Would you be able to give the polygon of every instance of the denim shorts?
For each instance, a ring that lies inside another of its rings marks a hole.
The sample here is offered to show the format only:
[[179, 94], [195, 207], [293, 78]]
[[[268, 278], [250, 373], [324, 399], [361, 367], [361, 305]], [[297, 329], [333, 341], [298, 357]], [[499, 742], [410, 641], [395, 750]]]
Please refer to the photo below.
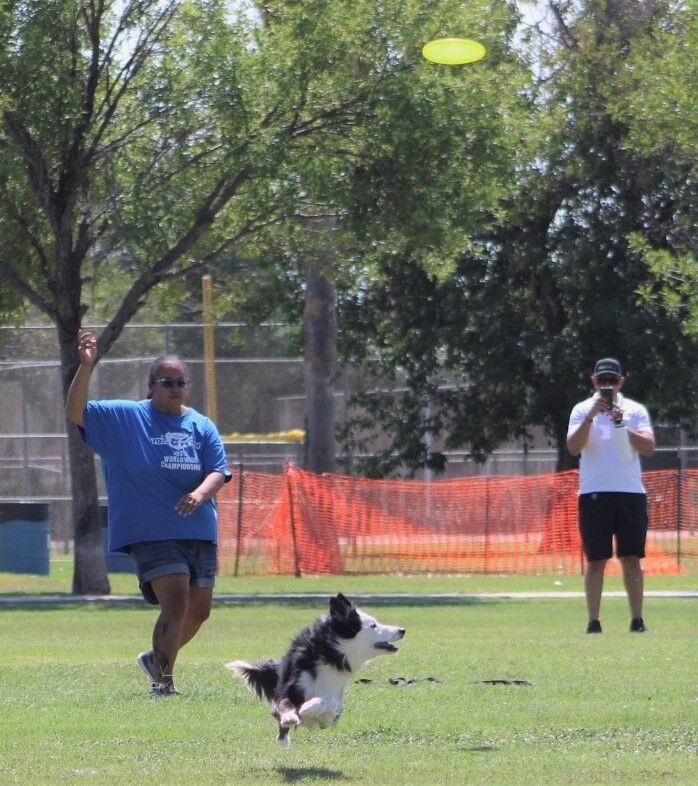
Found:
[[217, 545], [211, 541], [197, 540], [166, 540], [141, 542], [129, 545], [129, 551], [135, 562], [141, 591], [146, 601], [153, 605], [159, 605], [150, 581], [163, 576], [177, 574], [188, 574], [191, 586], [214, 588], [217, 565]]

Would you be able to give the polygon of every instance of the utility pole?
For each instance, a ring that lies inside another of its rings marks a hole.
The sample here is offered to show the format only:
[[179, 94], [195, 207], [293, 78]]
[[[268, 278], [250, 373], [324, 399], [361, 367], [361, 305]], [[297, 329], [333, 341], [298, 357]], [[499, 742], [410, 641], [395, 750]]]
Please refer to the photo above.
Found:
[[204, 357], [205, 399], [206, 414], [213, 422], [217, 424], [217, 389], [215, 367], [215, 345], [214, 341], [215, 319], [212, 291], [212, 279], [210, 275], [203, 275], [202, 280], [203, 329]]

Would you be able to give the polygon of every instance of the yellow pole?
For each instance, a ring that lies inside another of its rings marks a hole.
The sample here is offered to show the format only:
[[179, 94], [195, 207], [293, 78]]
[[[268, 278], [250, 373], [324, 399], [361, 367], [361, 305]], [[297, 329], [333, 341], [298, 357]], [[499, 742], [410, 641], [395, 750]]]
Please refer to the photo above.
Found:
[[217, 392], [215, 370], [214, 330], [215, 318], [212, 293], [212, 279], [210, 275], [203, 275], [202, 281], [203, 321], [204, 353], [205, 388], [205, 399], [206, 413], [210, 419], [217, 423]]

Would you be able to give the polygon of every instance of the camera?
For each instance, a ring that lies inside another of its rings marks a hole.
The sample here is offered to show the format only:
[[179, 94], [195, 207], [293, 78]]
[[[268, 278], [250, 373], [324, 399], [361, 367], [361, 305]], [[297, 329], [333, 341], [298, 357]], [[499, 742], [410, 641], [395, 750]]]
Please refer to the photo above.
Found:
[[613, 387], [600, 387], [599, 390], [602, 400], [610, 406], [614, 405], [613, 404]]

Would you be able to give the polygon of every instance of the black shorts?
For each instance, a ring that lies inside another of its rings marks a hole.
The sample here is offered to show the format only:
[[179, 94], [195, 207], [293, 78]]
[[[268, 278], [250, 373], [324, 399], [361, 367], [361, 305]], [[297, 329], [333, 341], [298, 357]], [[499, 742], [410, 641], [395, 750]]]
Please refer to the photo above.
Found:
[[148, 603], [158, 606], [158, 601], [152, 588], [151, 581], [162, 576], [182, 573], [189, 576], [191, 586], [214, 588], [217, 565], [217, 546], [214, 542], [198, 540], [167, 540], [142, 542], [129, 546], [129, 552], [135, 560], [141, 592]]
[[641, 493], [609, 492], [598, 492], [580, 495], [578, 504], [580, 531], [585, 554], [588, 561], [606, 560], [613, 556], [613, 538], [615, 535], [616, 557], [635, 556], [642, 558], [645, 556], [645, 545], [648, 525], [647, 504], [646, 495]]

